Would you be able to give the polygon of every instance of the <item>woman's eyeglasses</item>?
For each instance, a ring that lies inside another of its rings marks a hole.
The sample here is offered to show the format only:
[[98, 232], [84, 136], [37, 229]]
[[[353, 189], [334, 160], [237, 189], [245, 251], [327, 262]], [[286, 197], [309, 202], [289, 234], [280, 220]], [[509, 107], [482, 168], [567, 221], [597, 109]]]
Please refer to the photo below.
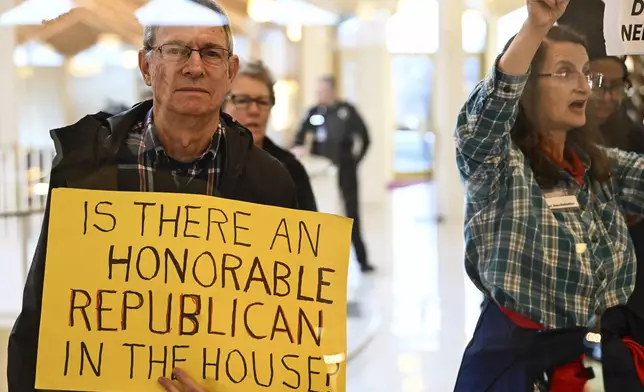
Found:
[[587, 82], [590, 87], [594, 89], [601, 88], [603, 84], [604, 78], [603, 74], [599, 73], [593, 73], [587, 72], [583, 73], [576, 71], [564, 71], [566, 72], [554, 73], [546, 73], [538, 74], [539, 77], [553, 77], [560, 78], [567, 82], [577, 82], [579, 78], [583, 78]]
[[244, 110], [248, 109], [255, 102], [259, 109], [265, 110], [270, 109], [274, 104], [271, 99], [262, 97], [256, 98], [251, 97], [246, 95], [233, 95], [228, 95], [227, 99], [235, 105], [235, 107]]

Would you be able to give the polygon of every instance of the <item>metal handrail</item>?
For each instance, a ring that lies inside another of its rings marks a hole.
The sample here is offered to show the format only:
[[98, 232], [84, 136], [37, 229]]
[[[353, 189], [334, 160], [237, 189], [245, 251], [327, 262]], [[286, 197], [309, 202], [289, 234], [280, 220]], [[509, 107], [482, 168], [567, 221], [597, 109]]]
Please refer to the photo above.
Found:
[[46, 201], [46, 185], [54, 155], [54, 150], [50, 148], [31, 148], [16, 146], [0, 146], [0, 217], [16, 216], [22, 214], [26, 211], [37, 210], [44, 208]]
[[0, 219], [7, 218], [21, 217], [25, 217], [37, 214], [41, 214], [45, 212], [45, 207], [41, 207], [41, 208], [25, 210], [18, 211], [0, 212]]

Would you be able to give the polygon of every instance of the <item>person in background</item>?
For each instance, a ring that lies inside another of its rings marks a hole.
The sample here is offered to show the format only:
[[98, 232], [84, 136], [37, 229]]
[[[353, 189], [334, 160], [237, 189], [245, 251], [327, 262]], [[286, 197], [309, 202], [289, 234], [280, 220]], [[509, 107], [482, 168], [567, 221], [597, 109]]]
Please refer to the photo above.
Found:
[[[337, 95], [336, 82], [333, 77], [328, 76], [320, 79], [318, 83], [317, 95], [318, 103], [309, 109], [294, 140], [294, 151], [296, 156], [301, 154], [307, 135], [314, 134], [314, 141], [312, 147], [312, 154], [327, 157], [338, 169], [338, 184], [344, 204], [346, 216], [353, 219], [352, 243], [362, 272], [369, 273], [375, 271], [374, 266], [369, 263], [365, 244], [361, 232], [361, 226], [359, 202], [358, 166], [368, 151], [370, 140], [366, 126], [355, 107], [348, 103], [339, 99]], [[360, 150], [356, 155], [354, 143], [357, 138], [360, 144]]]
[[102, 111], [106, 113], [114, 115], [122, 112], [127, 110], [131, 107], [127, 105], [120, 102], [109, 100], [108, 101], [103, 110]]
[[[601, 317], [601, 340], [604, 385], [606, 392], [627, 392], [644, 391], [644, 370], [639, 374], [638, 369], [634, 364], [638, 362], [644, 364], [644, 353], [640, 346], [644, 341], [644, 222], [640, 216], [627, 216], [626, 220], [638, 263], [635, 288], [626, 305], [609, 308]], [[600, 127], [605, 146], [644, 154], [644, 127], [640, 124], [636, 124], [628, 115], [624, 104], [627, 97], [626, 93], [630, 86], [627, 69], [623, 59], [616, 57], [599, 56], [590, 62], [591, 72], [603, 74], [602, 87], [595, 90], [592, 96], [593, 108], [592, 112]]]
[[[152, 88], [154, 100], [140, 103], [127, 111], [112, 117], [104, 113], [85, 117], [75, 124], [51, 131], [56, 147], [56, 156], [50, 175], [50, 189], [65, 187], [85, 189], [140, 192], [164, 192], [201, 194], [287, 208], [297, 208], [296, 186], [285, 168], [266, 152], [253, 145], [253, 136], [220, 109], [239, 67], [239, 61], [233, 50], [233, 36], [224, 11], [214, 0], [193, 0], [220, 15], [211, 26], [185, 26], [179, 27], [145, 26], [143, 36], [143, 48], [139, 53], [140, 71], [147, 85]], [[9, 392], [30, 392], [35, 390], [35, 376], [47, 246], [50, 203], [48, 199], [40, 236], [24, 289], [22, 309], [9, 338], [7, 375]], [[221, 25], [222, 16], [226, 23]]]
[[298, 205], [301, 210], [317, 211], [317, 205], [308, 174], [303, 166], [292, 153], [279, 147], [266, 135], [269, 117], [275, 102], [274, 80], [268, 68], [260, 61], [250, 61], [241, 63], [240, 69], [232, 84], [231, 92], [227, 95], [223, 110], [228, 113], [245, 127], [251, 131], [255, 145], [263, 149], [281, 162], [288, 171], [296, 185], [298, 197]]
[[526, 0], [528, 16], [517, 35], [510, 41], [492, 69], [469, 96], [458, 117], [455, 137], [457, 164], [466, 189], [465, 266], [469, 277], [487, 298], [472, 339], [465, 350], [455, 388], [456, 392], [486, 391], [491, 392], [572, 392], [583, 391], [593, 374], [584, 364], [584, 339], [596, 316], [613, 307], [626, 304], [635, 286], [636, 260], [623, 213], [644, 217], [644, 157], [618, 150], [608, 150], [602, 147], [599, 129], [586, 116], [592, 89], [601, 87], [602, 75], [591, 73], [586, 42], [580, 35], [555, 23], [569, 5], [567, 0]]

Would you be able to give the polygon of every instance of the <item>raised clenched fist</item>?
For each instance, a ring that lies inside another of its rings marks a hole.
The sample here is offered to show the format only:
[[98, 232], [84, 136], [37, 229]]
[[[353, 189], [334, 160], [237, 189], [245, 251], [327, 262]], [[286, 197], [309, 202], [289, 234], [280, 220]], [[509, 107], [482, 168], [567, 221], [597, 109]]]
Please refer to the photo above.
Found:
[[530, 23], [537, 27], [543, 27], [541, 28], [551, 27], [563, 14], [571, 0], [527, 0], [528, 18], [528, 23]]

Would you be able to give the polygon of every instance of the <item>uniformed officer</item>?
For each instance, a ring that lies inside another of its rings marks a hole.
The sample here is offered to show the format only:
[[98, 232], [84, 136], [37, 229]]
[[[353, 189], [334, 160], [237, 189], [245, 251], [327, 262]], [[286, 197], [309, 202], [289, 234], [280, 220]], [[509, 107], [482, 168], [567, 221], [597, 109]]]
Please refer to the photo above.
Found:
[[[303, 145], [308, 134], [313, 134], [314, 138], [311, 153], [330, 159], [338, 169], [338, 183], [342, 197], [344, 201], [346, 215], [354, 220], [352, 235], [352, 241], [357, 259], [363, 272], [374, 272], [374, 267], [367, 261], [367, 254], [360, 230], [357, 168], [358, 164], [365, 156], [370, 143], [368, 132], [364, 123], [354, 106], [344, 101], [339, 100], [336, 93], [336, 82], [333, 77], [327, 76], [319, 80], [317, 91], [318, 104], [309, 109], [295, 138], [296, 151]], [[359, 144], [359, 149], [356, 149], [356, 140]]]

